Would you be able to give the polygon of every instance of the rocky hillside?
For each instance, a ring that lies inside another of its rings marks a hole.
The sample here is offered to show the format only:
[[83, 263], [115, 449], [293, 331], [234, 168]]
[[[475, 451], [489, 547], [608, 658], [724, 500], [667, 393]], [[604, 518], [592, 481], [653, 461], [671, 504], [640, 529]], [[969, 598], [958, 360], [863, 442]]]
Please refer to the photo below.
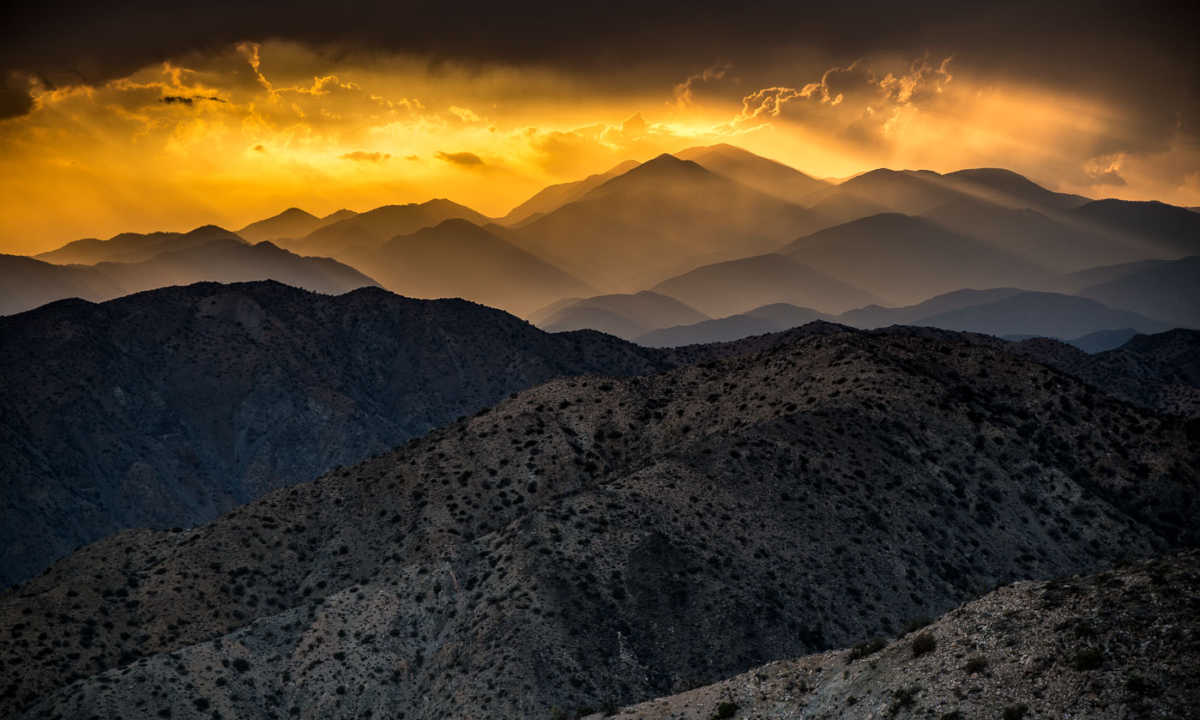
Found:
[[1118, 348], [1090, 355], [1062, 343], [1041, 339], [1024, 341], [1013, 346], [1015, 352], [1024, 353], [1083, 380], [1109, 394], [1133, 404], [1191, 418], [1200, 418], [1200, 331], [1177, 329], [1151, 335], [1137, 335]]
[[1021, 582], [996, 590], [896, 639], [868, 641], [849, 649], [769, 664], [724, 682], [631, 707], [614, 714], [623, 720], [709, 720], [713, 718], [771, 718], [777, 720], [840, 718], [1052, 718], [1188, 718], [1200, 704], [1200, 686], [1194, 674], [1200, 660], [1200, 553], [1189, 550], [1095, 575], [1043, 582]]
[[335, 465], [355, 462], [493, 403], [513, 392], [559, 376], [601, 372], [617, 376], [661, 370], [665, 356], [592, 332], [551, 336], [503, 312], [461, 301], [414, 301], [371, 288], [332, 298], [267, 282], [228, 286], [209, 284], [161, 289], [101, 304], [67, 300], [0, 321], [0, 475], [6, 477], [0, 497], [0, 587], [27, 578], [74, 548], [125, 528], [192, 526], [278, 487], [312, 479]]
[[[768, 662], [898, 634], [912, 618], [938, 615], [1005, 582], [1094, 570], [1195, 542], [1200, 520], [1200, 444], [1181, 419], [1152, 415], [1022, 356], [948, 332], [866, 333], [817, 324], [760, 351], [628, 380], [585, 378], [555, 380], [358, 465], [267, 495], [203, 527], [175, 532], [129, 531], [84, 548], [37, 578], [0, 596], [0, 674], [11, 680], [0, 692], [0, 714], [16, 717], [335, 717], [561, 717], [565, 710], [626, 705], [711, 683]], [[365, 308], [343, 313], [359, 323]]]

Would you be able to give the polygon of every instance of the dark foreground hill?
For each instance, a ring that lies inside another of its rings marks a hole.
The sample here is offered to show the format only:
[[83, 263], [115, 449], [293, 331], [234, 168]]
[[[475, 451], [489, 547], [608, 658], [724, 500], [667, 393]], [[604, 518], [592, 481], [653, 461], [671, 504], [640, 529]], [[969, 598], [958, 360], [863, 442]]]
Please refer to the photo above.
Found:
[[0, 713], [12, 717], [321, 717], [555, 717], [554, 709], [617, 706], [699, 687], [771, 661], [897, 634], [910, 618], [940, 614], [1005, 582], [1090, 571], [1194, 542], [1200, 522], [1200, 437], [1184, 420], [1146, 413], [994, 343], [944, 331], [866, 333], [817, 323], [777, 339], [766, 351], [627, 380], [587, 378], [555, 380], [385, 454], [238, 508], [208, 526], [177, 532], [129, 531], [83, 549], [34, 580], [0, 596], [0, 666], [6, 679]]
[[161, 289], [101, 304], [67, 300], [0, 321], [0, 474], [5, 478], [0, 505], [0, 587], [25, 578], [76, 547], [127, 527], [192, 526], [277, 487], [311, 479], [332, 466], [356, 461], [488, 405], [513, 392], [558, 376], [600, 372], [619, 376], [662, 369], [664, 356], [593, 332], [549, 335], [505, 313], [462, 301], [414, 301], [371, 288], [332, 298], [268, 282], [226, 286], [209, 284]]
[[1136, 405], [1190, 418], [1200, 418], [1200, 331], [1177, 329], [1152, 335], [1137, 335], [1118, 348], [1090, 355], [1062, 343], [1039, 339], [1024, 341], [1015, 345], [1013, 351], [1025, 353], [1078, 378], [1111, 395]]
[[1188, 718], [1200, 707], [1200, 686], [1193, 672], [1200, 664], [1200, 553], [1189, 550], [1095, 575], [1043, 582], [1022, 582], [996, 590], [896, 639], [767, 665], [726, 681], [622, 710], [618, 716], [630, 720], [711, 720], [724, 708], [737, 710], [728, 717], [788, 720], [837, 718], [928, 717], [964, 720], [968, 718]]

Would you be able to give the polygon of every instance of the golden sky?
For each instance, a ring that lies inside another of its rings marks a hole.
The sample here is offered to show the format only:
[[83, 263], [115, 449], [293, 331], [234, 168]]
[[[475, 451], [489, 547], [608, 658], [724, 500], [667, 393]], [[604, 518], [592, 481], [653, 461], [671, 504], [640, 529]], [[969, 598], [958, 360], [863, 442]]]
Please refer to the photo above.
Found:
[[785, 64], [767, 73], [720, 60], [682, 68], [651, 83], [614, 83], [547, 64], [435, 62], [401, 54], [330, 52], [297, 42], [236, 43], [159, 62], [103, 82], [32, 84], [33, 110], [0, 121], [0, 252], [36, 253], [82, 237], [108, 237], [122, 231], [184, 230], [210, 222], [234, 229], [295, 205], [316, 214], [446, 197], [497, 217], [542, 187], [691, 146], [727, 142], [779, 160], [816, 177], [843, 177], [875, 167], [945, 170], [1002, 165], [1054, 189], [1088, 195], [1200, 205], [1200, 149], [1182, 121], [1147, 144], [1135, 107], [1100, 95], [1040, 83], [1034, 77], [975, 72], [969, 53], [872, 56]]

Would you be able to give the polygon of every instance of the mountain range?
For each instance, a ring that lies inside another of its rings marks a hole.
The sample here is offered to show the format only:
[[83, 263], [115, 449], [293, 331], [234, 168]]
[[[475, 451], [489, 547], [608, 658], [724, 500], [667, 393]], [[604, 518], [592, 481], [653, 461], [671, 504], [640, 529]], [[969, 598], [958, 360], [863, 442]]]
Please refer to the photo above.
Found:
[[[209, 225], [188, 233], [121, 234], [107, 241], [80, 240], [38, 257], [59, 264], [147, 261], [162, 253], [197, 248], [193, 261], [203, 265], [200, 248], [219, 247], [215, 240], [272, 242], [304, 255], [326, 256], [358, 270], [394, 292], [415, 297], [463, 297], [525, 316], [566, 299], [649, 291], [670, 296], [715, 319], [781, 303], [832, 314], [876, 304], [907, 306], [959, 289], [1008, 287], [1080, 295], [1167, 325], [1196, 326], [1193, 268], [1186, 263], [1123, 281], [1128, 286], [1095, 287], [1161, 264], [1196, 255], [1200, 224], [1195, 212], [1162, 204], [1090, 199], [1053, 192], [1009, 170], [984, 168], [947, 173], [878, 169], [835, 183], [815, 179], [782, 164], [729, 145], [690, 148], [643, 163], [626, 162], [583, 180], [547, 187], [497, 221], [448, 200], [385, 206], [359, 214], [344, 209], [321, 218], [294, 207], [232, 233]], [[145, 283], [38, 269], [39, 278], [8, 281], [4, 310], [10, 313], [70, 295], [94, 300], [177, 282], [286, 277], [228, 272], [212, 261], [208, 274], [144, 274]], [[620, 330], [626, 338], [666, 328], [643, 322]], [[322, 285], [309, 278], [308, 288], [337, 293], [345, 283]]]
[[[373, 286], [376, 282], [353, 268], [328, 258], [301, 257], [267, 242], [251, 245], [225, 231], [215, 232], [203, 228], [180, 237], [203, 235], [206, 239], [199, 243], [184, 242], [180, 247], [168, 241], [165, 249], [145, 260], [126, 262], [105, 261], [90, 265], [58, 265], [20, 256], [0, 255], [0, 315], [13, 315], [65, 297], [101, 301], [162, 287], [208, 281], [239, 282], [271, 279], [296, 287], [327, 294], [341, 294], [360, 287]], [[103, 249], [106, 255], [123, 257], [141, 257], [140, 247], [122, 248], [126, 240], [119, 236], [110, 241], [115, 247]]]
[[635, 292], [702, 264], [772, 251], [814, 226], [815, 220], [809, 211], [714, 173], [697, 164], [663, 154], [592, 189], [581, 198], [531, 222], [517, 230], [516, 245], [582, 278], [604, 292]]
[[[627, 379], [565, 378], [528, 390], [372, 458], [252, 501], [199, 528], [119, 533], [74, 553], [43, 575], [0, 595], [0, 666], [11, 670], [0, 708], [7, 717], [82, 716], [97, 709], [120, 716], [234, 717], [386, 715], [401, 707], [406, 717], [563, 717], [679, 693], [776, 661], [865, 642], [875, 635], [902, 638], [839, 680], [872, 708], [892, 695], [902, 652], [917, 656], [903, 630], [913, 618], [941, 615], [1003, 583], [1089, 572], [1197, 543], [1200, 439], [1193, 422], [1140, 409], [990, 338], [936, 330], [859, 331], [817, 323], [656, 375]], [[1121, 668], [1140, 651], [1124, 640], [1104, 647], [1099, 663]], [[948, 619], [930, 627], [943, 652], [971, 633]], [[1146, 586], [1140, 575], [1108, 576], [1105, 593]], [[1196, 622], [1177, 591], [1160, 603], [1166, 613]], [[1035, 614], [1049, 591], [1038, 590], [1007, 609]], [[1055, 589], [1066, 610], [1074, 610], [1085, 582]], [[322, 303], [381, 301], [381, 290], [366, 290]], [[336, 315], [358, 325], [366, 308]], [[1189, 579], [1189, 564], [1159, 574]], [[986, 650], [998, 673], [1011, 661]], [[375, 326], [368, 336], [377, 343], [392, 335]], [[473, 340], [470, 350], [487, 359], [483, 343]]]
[[248, 225], [237, 231], [237, 235], [252, 243], [267, 241], [279, 243], [286, 240], [305, 237], [317, 229], [352, 217], [356, 215], [353, 211], [342, 209], [323, 217], [318, 217], [298, 208], [292, 207], [277, 215]]
[[660, 370], [673, 364], [665, 356], [594, 332], [548, 335], [505, 313], [462, 301], [417, 301], [369, 287], [335, 297], [313, 294], [272, 282], [237, 285], [204, 284], [146, 292], [97, 305], [77, 300], [60, 302], [0, 320], [0, 371], [6, 391], [0, 395], [0, 466], [5, 478], [0, 526], [0, 586], [26, 579], [75, 547], [126, 528], [193, 526], [276, 488], [308, 480], [334, 466], [367, 457], [493, 403], [510, 393], [558, 376], [591, 373], [622, 375]]

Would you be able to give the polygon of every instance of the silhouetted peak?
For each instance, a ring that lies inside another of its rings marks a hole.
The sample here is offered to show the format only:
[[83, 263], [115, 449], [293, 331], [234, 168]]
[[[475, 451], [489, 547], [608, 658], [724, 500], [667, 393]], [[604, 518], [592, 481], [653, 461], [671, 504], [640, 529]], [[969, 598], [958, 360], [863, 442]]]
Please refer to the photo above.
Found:
[[213, 224], [207, 224], [196, 228], [184, 234], [189, 237], [207, 236], [218, 237], [238, 237], [235, 233]]
[[691, 179], [717, 177], [696, 163], [680, 159], [668, 153], [664, 153], [611, 180], [602, 187], [616, 187], [627, 182], [682, 180]]
[[325, 216], [319, 219], [327, 223], [342, 220], [357, 215], [356, 212], [344, 208], [336, 211]]

